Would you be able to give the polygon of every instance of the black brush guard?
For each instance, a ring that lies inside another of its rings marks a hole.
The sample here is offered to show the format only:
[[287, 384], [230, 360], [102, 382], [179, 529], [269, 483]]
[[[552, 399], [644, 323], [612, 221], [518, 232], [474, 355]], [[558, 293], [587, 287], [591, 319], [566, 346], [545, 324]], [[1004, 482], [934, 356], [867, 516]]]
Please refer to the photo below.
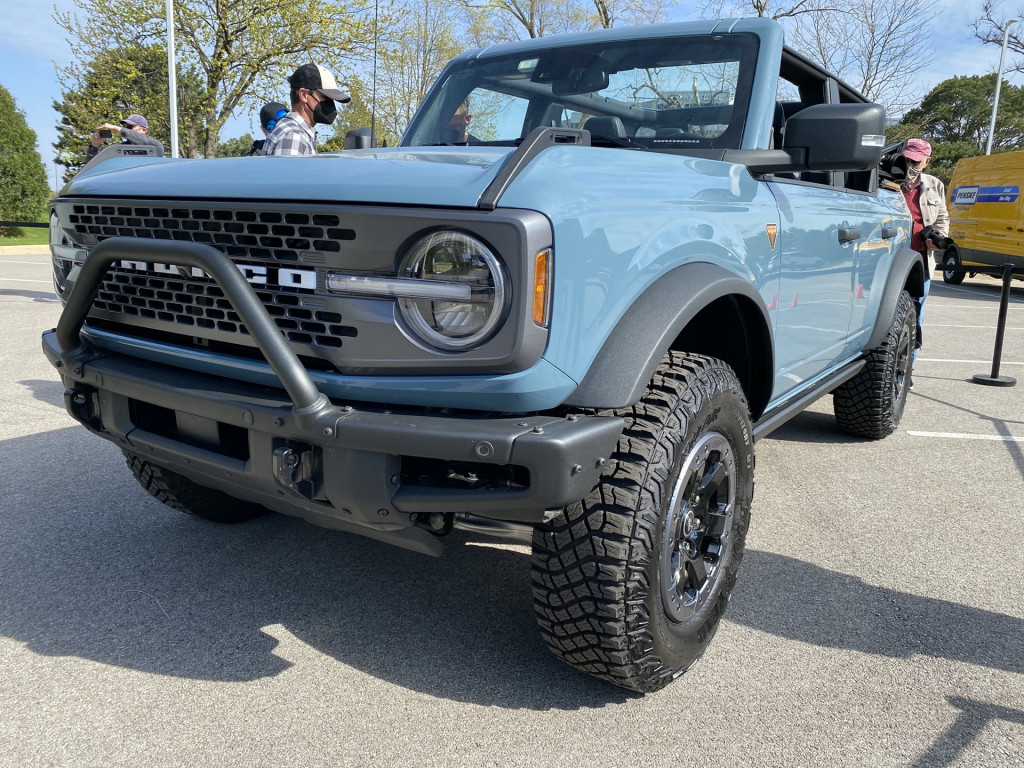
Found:
[[[515, 522], [538, 523], [546, 511], [581, 499], [596, 484], [604, 459], [612, 453], [623, 425], [621, 419], [605, 417], [533, 415], [490, 418], [393, 412], [402, 406], [334, 403], [321, 393], [237, 267], [217, 249], [200, 243], [114, 237], [97, 244], [78, 272], [57, 328], [43, 334], [43, 350], [65, 380], [67, 410], [93, 432], [198, 483], [326, 527], [355, 532], [435, 555], [441, 546], [416, 521], [432, 513], [466, 513]], [[101, 350], [82, 337], [81, 330], [109, 266], [120, 260], [138, 260], [201, 268], [220, 286], [281, 383], [282, 392]], [[530, 480], [525, 488], [477, 489], [403, 484], [397, 480], [402, 457], [525, 467]], [[131, 419], [131, 404], [143, 403], [181, 415], [184, 421], [207, 420], [244, 431], [250, 447], [246, 458], [233, 457], [143, 430]], [[304, 446], [317, 453], [317, 461], [304, 462], [305, 482], [298, 482], [295, 471]], [[315, 497], [309, 487], [323, 489]]]

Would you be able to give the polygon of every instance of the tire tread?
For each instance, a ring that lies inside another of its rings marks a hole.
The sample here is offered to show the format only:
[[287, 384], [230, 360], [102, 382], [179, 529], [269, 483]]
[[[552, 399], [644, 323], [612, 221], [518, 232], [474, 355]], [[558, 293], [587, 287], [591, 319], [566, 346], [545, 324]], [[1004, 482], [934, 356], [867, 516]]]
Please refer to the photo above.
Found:
[[[713, 381], [714, 388], [741, 389], [728, 365], [714, 358], [673, 352], [661, 364], [643, 398], [634, 406], [614, 411], [627, 423], [599, 484], [585, 499], [566, 508], [558, 518], [535, 530], [533, 548], [533, 593], [535, 610], [542, 637], [555, 656], [571, 666], [607, 682], [644, 693], [660, 689], [685, 670], [673, 669], [657, 656], [647, 633], [651, 618], [644, 598], [652, 589], [647, 569], [658, 545], [659, 503], [668, 481], [674, 453], [662, 443], [667, 438], [679, 443], [680, 407], [692, 415], [702, 399], [710, 396], [703, 383]], [[726, 592], [731, 592], [735, 569], [727, 575]]]
[[240, 500], [220, 491], [204, 487], [177, 473], [149, 462], [129, 451], [123, 451], [127, 465], [141, 486], [158, 501], [173, 509], [214, 522], [229, 524], [244, 522], [267, 514], [271, 511], [257, 504]]

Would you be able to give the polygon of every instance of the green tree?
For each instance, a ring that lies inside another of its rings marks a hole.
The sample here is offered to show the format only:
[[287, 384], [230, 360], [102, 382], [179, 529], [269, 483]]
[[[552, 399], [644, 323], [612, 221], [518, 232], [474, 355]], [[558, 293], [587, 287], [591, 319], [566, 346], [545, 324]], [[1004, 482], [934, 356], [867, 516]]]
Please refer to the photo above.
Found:
[[[987, 140], [995, 87], [995, 74], [980, 76], [958, 76], [939, 83], [922, 101], [919, 107], [904, 114], [901, 123], [919, 126], [923, 138], [940, 143], [973, 143], [979, 151], [983, 150]], [[1013, 86], [1004, 80], [1001, 90], [997, 124], [993, 142], [993, 148], [1011, 149], [1020, 147], [1024, 141], [1024, 88]]]
[[[170, 146], [167, 57], [165, 48], [159, 44], [135, 45], [103, 52], [85, 66], [75, 66], [72, 76], [66, 77], [60, 100], [53, 103], [54, 109], [62, 116], [59, 124], [56, 160], [67, 168], [66, 179], [74, 175], [84, 162], [90, 137], [96, 127], [104, 122], [116, 122], [133, 113], [143, 114], [148, 120], [150, 134], [163, 141], [166, 147]], [[205, 130], [203, 120], [205, 109], [201, 82], [194, 71], [181, 70], [177, 77], [179, 132], [179, 154], [196, 158], [205, 145]]]
[[339, 107], [338, 117], [333, 125], [334, 133], [318, 145], [318, 151], [323, 152], [344, 150], [344, 136], [349, 130], [366, 127], [373, 127], [376, 131], [378, 145], [395, 146], [399, 137], [382, 133], [379, 125], [375, 125], [371, 109], [373, 91], [372, 87], [364, 77], [358, 75], [350, 78], [349, 85], [352, 100], [347, 104]]
[[[36, 133], [28, 126], [24, 113], [18, 109], [13, 98], [7, 89], [0, 84], [0, 220], [13, 221], [38, 222], [45, 216], [47, 203], [50, 197], [50, 191], [41, 158], [36, 149]], [[0, 236], [20, 236], [23, 232], [17, 228], [0, 228]]]
[[[261, 106], [264, 94], [279, 91], [284, 78], [299, 64], [314, 58], [340, 75], [351, 70], [351, 57], [367, 53], [375, 5], [369, 0], [294, 0], [286, 4], [273, 0], [196, 0], [174, 4], [174, 22], [178, 63], [187, 71], [194, 70], [202, 80], [204, 141], [199, 153], [207, 157], [215, 156], [221, 128], [240, 105]], [[165, 39], [166, 23], [163, 0], [134, 0], [130, 3], [110, 3], [105, 0], [75, 0], [76, 12], [56, 12], [54, 18], [73, 40], [72, 50], [78, 62], [93, 62], [105, 51]], [[383, 27], [389, 25], [389, 4], [378, 4], [378, 16]], [[342, 57], [346, 57], [344, 70], [337, 70]]]
[[[924, 138], [932, 144], [932, 158], [927, 171], [949, 184], [958, 160], [981, 154], [987, 141], [995, 83], [995, 74], [983, 76], [958, 76], [942, 82], [926, 95], [918, 107], [905, 113], [900, 122], [889, 127], [886, 132], [886, 143], [893, 143], [915, 137]], [[1004, 81], [1001, 91], [997, 126], [992, 151], [1005, 151], [1020, 148], [1024, 140], [1024, 89], [1010, 85]]]
[[462, 50], [463, 46], [448, 20], [458, 12], [458, 6], [449, 0], [419, 0], [415, 5], [410, 4], [402, 21], [382, 49], [379, 62], [376, 101], [374, 106], [377, 134], [392, 143], [397, 143], [416, 110], [448, 61]]
[[417, 0], [406, 5], [404, 17], [379, 38], [376, 60], [376, 88], [374, 88], [374, 74], [369, 65], [350, 79], [352, 101], [340, 110], [335, 126], [335, 134], [320, 146], [321, 151], [343, 150], [344, 134], [353, 128], [373, 127], [377, 146], [393, 146], [397, 144], [418, 106], [448, 61], [466, 47], [450, 21], [462, 12], [460, 0]]
[[951, 143], [934, 143], [932, 157], [927, 172], [940, 178], [947, 187], [949, 186], [957, 163], [962, 159], [982, 154], [972, 142], [953, 142]]
[[244, 134], [243, 136], [227, 140], [218, 144], [216, 152], [216, 157], [237, 157], [244, 156], [251, 149], [254, 139], [250, 134]]

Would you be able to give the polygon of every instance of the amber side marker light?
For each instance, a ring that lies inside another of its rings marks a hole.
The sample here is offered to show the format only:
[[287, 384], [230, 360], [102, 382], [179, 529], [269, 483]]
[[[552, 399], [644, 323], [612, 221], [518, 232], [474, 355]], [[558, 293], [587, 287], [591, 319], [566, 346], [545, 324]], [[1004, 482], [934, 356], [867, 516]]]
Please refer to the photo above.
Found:
[[549, 319], [550, 298], [549, 291], [551, 259], [551, 249], [546, 249], [537, 253], [535, 257], [534, 274], [533, 319], [536, 324], [543, 327], [547, 327]]

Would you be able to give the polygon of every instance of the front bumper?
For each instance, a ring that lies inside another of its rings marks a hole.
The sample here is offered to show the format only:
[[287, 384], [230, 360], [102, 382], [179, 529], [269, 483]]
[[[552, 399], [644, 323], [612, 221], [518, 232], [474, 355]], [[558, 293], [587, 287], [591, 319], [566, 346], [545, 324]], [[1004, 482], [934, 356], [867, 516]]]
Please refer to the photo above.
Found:
[[[286, 391], [196, 373], [98, 349], [82, 341], [80, 330], [107, 266], [132, 245], [113, 237], [96, 247], [78, 275], [57, 329], [43, 334], [43, 352], [62, 374], [68, 411], [93, 432], [158, 465], [180, 473], [198, 483], [328, 527], [354, 531], [422, 551], [435, 552], [438, 540], [423, 528], [423, 518], [433, 513], [468, 513], [502, 520], [531, 523], [542, 521], [545, 509], [559, 508], [584, 496], [597, 482], [604, 460], [612, 453], [623, 425], [617, 417], [540, 416], [483, 418], [332, 401], [320, 393], [241, 274], [227, 258], [209, 246], [192, 243], [157, 243], [168, 262], [201, 268], [218, 280]], [[471, 483], [466, 478], [489, 468], [514, 468], [515, 483]], [[464, 484], [437, 482], [447, 466]]]

